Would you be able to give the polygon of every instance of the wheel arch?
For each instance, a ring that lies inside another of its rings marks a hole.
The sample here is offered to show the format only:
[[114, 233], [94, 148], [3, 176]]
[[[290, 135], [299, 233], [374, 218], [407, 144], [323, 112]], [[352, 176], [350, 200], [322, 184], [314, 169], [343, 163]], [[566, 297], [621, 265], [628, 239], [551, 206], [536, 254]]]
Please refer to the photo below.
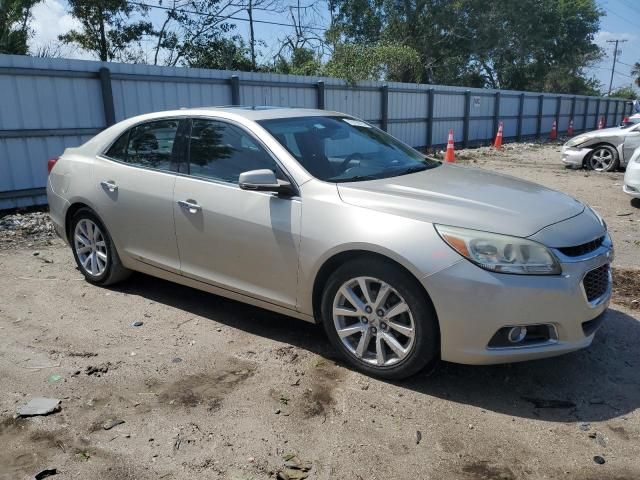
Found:
[[620, 161], [621, 155], [620, 149], [623, 145], [616, 146], [612, 143], [608, 141], [604, 140], [585, 147], [590, 149], [590, 152], [584, 156], [583, 163], [583, 167], [587, 166], [587, 162], [592, 154], [594, 150], [595, 150], [599, 147], [606, 146], [612, 148], [617, 154], [617, 160]]
[[76, 212], [83, 208], [90, 210], [93, 214], [97, 216], [101, 223], [104, 225], [104, 222], [101, 217], [93, 207], [89, 204], [82, 201], [75, 201], [68, 207], [65, 213], [64, 222], [64, 231], [67, 238], [67, 242], [71, 243], [71, 221]]
[[321, 323], [321, 317], [320, 310], [323, 292], [326, 284], [331, 275], [342, 265], [347, 262], [365, 257], [385, 262], [401, 270], [411, 278], [419, 289], [424, 293], [426, 301], [429, 302], [436, 316], [436, 322], [439, 331], [439, 322], [435, 306], [428, 292], [414, 271], [397, 259], [379, 252], [358, 248], [356, 249], [345, 250], [335, 253], [324, 261], [318, 270], [313, 282], [312, 297], [312, 305], [314, 317], [317, 323]]

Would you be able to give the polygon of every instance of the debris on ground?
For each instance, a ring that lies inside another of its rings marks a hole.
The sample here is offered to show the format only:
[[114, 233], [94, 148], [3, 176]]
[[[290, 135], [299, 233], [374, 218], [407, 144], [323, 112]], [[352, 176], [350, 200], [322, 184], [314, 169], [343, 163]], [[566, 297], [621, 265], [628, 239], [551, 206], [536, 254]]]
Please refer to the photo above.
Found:
[[115, 427], [117, 426], [125, 423], [125, 421], [120, 419], [108, 419], [101, 427], [105, 430], [110, 430]]
[[599, 465], [603, 465], [605, 463], [605, 459], [601, 456], [594, 456], [593, 459], [595, 463]]
[[102, 364], [94, 366], [90, 365], [85, 368], [86, 375], [91, 376], [95, 376], [99, 377], [103, 374], [106, 374], [113, 365], [109, 362], [107, 362]]
[[416, 444], [418, 444], [420, 443], [422, 438], [422, 434], [421, 431], [417, 430], [416, 433]]
[[58, 474], [57, 469], [53, 468], [54, 469], [46, 469], [41, 471], [35, 475], [35, 480], [41, 480], [48, 477], [53, 476]]
[[567, 400], [545, 399], [536, 398], [523, 396], [522, 399], [528, 402], [533, 404], [535, 408], [572, 408], [577, 407], [575, 403]]
[[54, 239], [56, 235], [54, 226], [49, 217], [48, 213], [44, 211], [36, 211], [27, 213], [19, 213], [3, 216], [0, 220], [0, 249], [5, 248], [14, 247], [18, 244], [27, 243], [47, 243]]
[[25, 405], [18, 410], [18, 415], [23, 417], [45, 415], [56, 412], [60, 409], [61, 400], [57, 399], [38, 397], [33, 398]]
[[143, 322], [141, 321], [136, 321], [132, 323], [132, 326], [135, 327], [139, 327], [143, 325]]
[[284, 468], [278, 471], [277, 476], [278, 480], [302, 480], [307, 478], [312, 467], [312, 463], [310, 462], [301, 460], [296, 454], [287, 454], [283, 456], [284, 462]]
[[60, 381], [62, 378], [62, 376], [58, 374], [53, 374], [48, 377], [48, 382], [50, 383], [54, 383]]
[[613, 293], [612, 302], [624, 305], [633, 310], [635, 309], [640, 310], [640, 270], [620, 268], [612, 268], [613, 284]]

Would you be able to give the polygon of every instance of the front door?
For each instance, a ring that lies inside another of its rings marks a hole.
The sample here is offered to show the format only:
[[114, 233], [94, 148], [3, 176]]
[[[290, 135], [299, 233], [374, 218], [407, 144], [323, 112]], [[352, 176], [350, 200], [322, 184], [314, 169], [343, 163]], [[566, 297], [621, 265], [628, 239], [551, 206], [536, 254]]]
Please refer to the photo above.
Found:
[[174, 214], [182, 274], [224, 288], [288, 308], [295, 309], [300, 231], [301, 202], [299, 198], [283, 198], [271, 193], [241, 190], [238, 185], [238, 178], [241, 172], [268, 168], [283, 176], [275, 161], [258, 140], [240, 126], [222, 121], [207, 119], [193, 119], [189, 137], [188, 157], [189, 175], [177, 176], [174, 192]]
[[167, 119], [145, 123], [135, 126], [121, 136], [104, 155], [96, 158], [94, 165], [94, 183], [97, 190], [97, 211], [114, 241], [120, 253], [155, 266], [177, 272], [179, 271], [179, 262], [173, 215], [173, 191], [176, 179], [175, 171], [177, 146], [176, 139], [181, 120]]

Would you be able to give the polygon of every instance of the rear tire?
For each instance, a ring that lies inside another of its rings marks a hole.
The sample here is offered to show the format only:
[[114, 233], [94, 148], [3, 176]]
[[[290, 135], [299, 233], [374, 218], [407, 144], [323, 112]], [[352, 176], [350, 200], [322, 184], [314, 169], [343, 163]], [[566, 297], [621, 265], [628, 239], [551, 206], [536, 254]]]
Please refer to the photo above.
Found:
[[331, 342], [349, 364], [369, 375], [391, 380], [399, 380], [415, 374], [430, 364], [434, 364], [439, 358], [439, 331], [436, 314], [431, 301], [413, 276], [389, 261], [367, 258], [359, 258], [342, 265], [329, 277], [323, 292], [321, 307], [321, 315], [324, 328]]
[[588, 156], [586, 160], [586, 165], [588, 169], [601, 172], [615, 171], [619, 164], [618, 151], [610, 145], [599, 145], [593, 149], [593, 150]]
[[132, 272], [123, 266], [108, 231], [94, 212], [87, 208], [80, 208], [72, 217], [69, 231], [70, 243], [77, 266], [88, 282], [97, 285], [105, 286], [117, 283], [127, 278]]

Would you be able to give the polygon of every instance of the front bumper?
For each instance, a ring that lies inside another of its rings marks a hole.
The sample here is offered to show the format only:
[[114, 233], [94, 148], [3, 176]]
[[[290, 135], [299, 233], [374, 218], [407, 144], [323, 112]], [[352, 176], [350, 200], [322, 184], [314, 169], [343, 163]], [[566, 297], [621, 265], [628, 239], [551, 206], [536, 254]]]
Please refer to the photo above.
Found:
[[562, 161], [565, 165], [570, 166], [574, 168], [582, 168], [586, 157], [592, 150], [588, 148], [572, 147], [568, 147], [565, 145], [562, 149]]
[[[515, 362], [555, 356], [589, 346], [608, 306], [611, 294], [610, 276], [606, 292], [592, 302], [587, 301], [582, 281], [587, 273], [612, 261], [613, 253], [611, 243], [607, 240], [600, 248], [582, 257], [571, 258], [558, 254], [563, 270], [562, 276], [533, 276], [500, 274], [486, 271], [464, 259], [448, 268], [422, 279], [422, 283], [430, 294], [438, 316], [441, 334], [441, 356], [444, 361], [467, 364], [489, 364]], [[554, 326], [557, 337], [551, 341], [540, 345], [500, 348], [489, 348], [489, 343], [498, 330], [506, 326], [523, 326], [546, 324]]]

